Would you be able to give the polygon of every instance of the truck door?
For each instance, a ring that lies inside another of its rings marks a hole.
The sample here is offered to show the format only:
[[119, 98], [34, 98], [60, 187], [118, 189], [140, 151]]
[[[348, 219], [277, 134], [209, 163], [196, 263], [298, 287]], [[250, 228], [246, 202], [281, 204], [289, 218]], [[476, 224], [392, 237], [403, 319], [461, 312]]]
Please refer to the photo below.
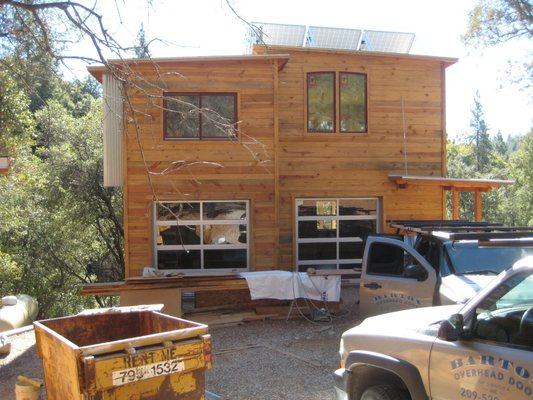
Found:
[[433, 400], [459, 399], [498, 400], [529, 400], [533, 397], [533, 276], [530, 271], [529, 278], [522, 275], [515, 275], [502, 283], [473, 308], [472, 318], [468, 316], [470, 312], [466, 312], [464, 317], [469, 335], [456, 341], [447, 341], [437, 338], [432, 348], [430, 358], [430, 388]]
[[360, 313], [365, 316], [380, 314], [410, 308], [432, 306], [437, 279], [435, 270], [430, 265], [420, 254], [409, 245], [399, 240], [385, 237], [368, 237], [366, 244], [363, 262], [360, 289]]

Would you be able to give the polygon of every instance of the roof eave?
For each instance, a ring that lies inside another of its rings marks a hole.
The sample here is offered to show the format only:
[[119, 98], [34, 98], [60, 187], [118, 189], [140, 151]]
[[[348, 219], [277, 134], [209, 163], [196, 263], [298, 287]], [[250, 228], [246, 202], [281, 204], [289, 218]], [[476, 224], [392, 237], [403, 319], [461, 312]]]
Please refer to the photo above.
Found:
[[[136, 59], [113, 59], [107, 60], [107, 65], [115, 65], [119, 66], [125, 64], [133, 65], [142, 64], [150, 64], [159, 65], [176, 63], [176, 64], [199, 63], [241, 62], [252, 62], [263, 61], [267, 62], [276, 61], [278, 64], [278, 69], [281, 70], [290, 58], [290, 54], [276, 54], [258, 55], [254, 54], [252, 55], [222, 56], [208, 56], [186, 57], [160, 58]], [[108, 70], [108, 66], [104, 65], [95, 65], [87, 67], [88, 72], [100, 82], [102, 82], [102, 75]]]
[[267, 51], [294, 52], [313, 52], [331, 54], [344, 54], [358, 56], [383, 57], [394, 58], [415, 59], [429, 61], [439, 61], [443, 63], [445, 68], [458, 62], [458, 58], [450, 57], [425, 55], [421, 55], [405, 53], [379, 52], [342, 49], [324, 48], [302, 47], [289, 46], [256, 44], [254, 47], [254, 52], [257, 49], [266, 49]]

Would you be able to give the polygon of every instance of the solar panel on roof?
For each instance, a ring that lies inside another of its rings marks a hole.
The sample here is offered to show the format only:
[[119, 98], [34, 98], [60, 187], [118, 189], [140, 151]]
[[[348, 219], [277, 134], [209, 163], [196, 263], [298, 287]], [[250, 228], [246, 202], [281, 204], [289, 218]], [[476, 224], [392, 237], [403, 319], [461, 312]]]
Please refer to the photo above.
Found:
[[288, 46], [302, 46], [304, 41], [305, 35], [306, 27], [302, 25], [279, 24], [269, 23], [253, 22], [252, 25], [257, 28], [254, 31], [255, 43], [262, 44]]
[[321, 48], [368, 51], [400, 53], [409, 53], [411, 47], [415, 37], [414, 33], [380, 31], [312, 26], [297, 25], [253, 22], [253, 28], [249, 33], [249, 43], [297, 47]]
[[322, 48], [356, 50], [358, 49], [359, 40], [361, 36], [361, 30], [357, 29], [350, 29], [325, 27], [309, 26], [306, 44], [307, 47]]
[[388, 52], [399, 53], [408, 53], [414, 40], [414, 33], [390, 32], [366, 30], [363, 33], [359, 50], [364, 51]]

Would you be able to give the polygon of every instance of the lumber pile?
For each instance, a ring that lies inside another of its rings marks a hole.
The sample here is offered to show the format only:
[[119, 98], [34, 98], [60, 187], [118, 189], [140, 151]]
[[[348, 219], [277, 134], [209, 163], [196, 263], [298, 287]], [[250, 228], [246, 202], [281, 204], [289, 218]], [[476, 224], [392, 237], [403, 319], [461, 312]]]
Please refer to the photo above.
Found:
[[[273, 305], [257, 305], [252, 307], [248, 304], [241, 308], [228, 308], [228, 306], [221, 306], [205, 307], [192, 310], [185, 315], [186, 319], [209, 325], [210, 328], [232, 326], [240, 325], [246, 322], [270, 319], [278, 320], [281, 319], [295, 319], [302, 318], [302, 314], [310, 317], [313, 307], [309, 303], [303, 300], [298, 300], [291, 310], [290, 302], [283, 302], [279, 301]], [[329, 312], [336, 313], [340, 312], [340, 303], [333, 303], [313, 302], [314, 306], [318, 308], [326, 307]]]
[[124, 281], [86, 284], [82, 285], [81, 295], [117, 295], [124, 291], [133, 290], [143, 290], [171, 288], [179, 288], [185, 291], [211, 291], [240, 290], [249, 289], [245, 279], [240, 277], [236, 274], [222, 274], [220, 275], [198, 276], [187, 276], [155, 277], [151, 278], [139, 277], [129, 278]]

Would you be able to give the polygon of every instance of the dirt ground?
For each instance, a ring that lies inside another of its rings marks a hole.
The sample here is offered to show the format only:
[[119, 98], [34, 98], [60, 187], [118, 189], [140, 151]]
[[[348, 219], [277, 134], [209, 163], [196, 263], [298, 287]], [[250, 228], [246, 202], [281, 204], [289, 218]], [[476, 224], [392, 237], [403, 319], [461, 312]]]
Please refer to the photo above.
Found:
[[[213, 349], [213, 369], [207, 373], [207, 390], [219, 395], [222, 399], [243, 400], [278, 400], [334, 400], [332, 373], [338, 366], [338, 350], [340, 334], [357, 323], [357, 307], [354, 303], [353, 289], [343, 291], [344, 306], [342, 314], [331, 322], [312, 323], [303, 319], [291, 320], [272, 320], [248, 322], [242, 325], [212, 329]], [[19, 374], [42, 379], [42, 370], [40, 361], [36, 355], [34, 333], [30, 331], [11, 338], [13, 342], [12, 353], [6, 359], [0, 359], [0, 400], [15, 400], [14, 389], [16, 378]]]

